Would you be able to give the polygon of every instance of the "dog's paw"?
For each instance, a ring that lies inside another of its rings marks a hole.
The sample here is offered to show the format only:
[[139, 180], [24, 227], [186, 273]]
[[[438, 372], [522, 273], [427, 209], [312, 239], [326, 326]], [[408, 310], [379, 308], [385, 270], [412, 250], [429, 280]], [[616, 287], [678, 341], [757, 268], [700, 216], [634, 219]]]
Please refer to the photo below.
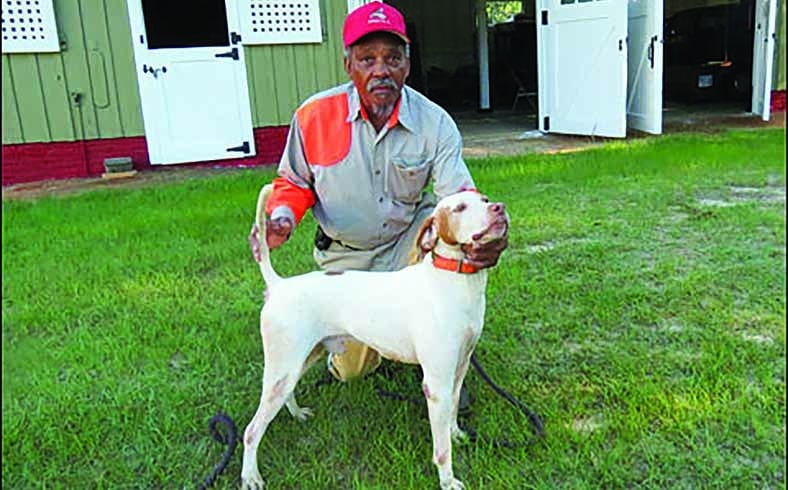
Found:
[[469, 441], [469, 437], [467, 433], [459, 428], [460, 427], [455, 425], [451, 429], [451, 436], [453, 443], [459, 444], [463, 444]]
[[441, 490], [465, 490], [465, 485], [459, 480], [455, 478], [451, 478], [451, 480], [441, 484]]
[[262, 478], [259, 473], [250, 477], [241, 477], [241, 490], [264, 490], [265, 484]]
[[295, 418], [303, 422], [314, 415], [314, 411], [307, 407], [300, 407], [290, 410], [290, 414]]

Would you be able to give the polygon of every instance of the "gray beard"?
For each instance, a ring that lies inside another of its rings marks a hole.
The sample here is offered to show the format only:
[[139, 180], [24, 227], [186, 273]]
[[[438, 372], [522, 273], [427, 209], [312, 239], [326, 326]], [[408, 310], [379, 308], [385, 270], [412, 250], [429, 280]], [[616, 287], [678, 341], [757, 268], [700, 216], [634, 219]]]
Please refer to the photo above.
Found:
[[376, 105], [370, 108], [369, 115], [372, 119], [377, 120], [386, 120], [390, 117], [393, 112], [394, 108], [394, 104], [389, 104], [387, 105]]

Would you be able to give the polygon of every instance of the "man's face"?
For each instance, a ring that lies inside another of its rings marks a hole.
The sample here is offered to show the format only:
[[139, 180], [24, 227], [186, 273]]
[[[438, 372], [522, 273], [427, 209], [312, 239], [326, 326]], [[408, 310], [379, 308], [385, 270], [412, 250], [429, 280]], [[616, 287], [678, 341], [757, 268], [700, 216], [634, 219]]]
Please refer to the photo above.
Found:
[[405, 47], [402, 41], [390, 34], [382, 33], [375, 33], [365, 37], [359, 42], [351, 47], [349, 53], [344, 62], [346, 72], [354, 83], [360, 95], [361, 101], [368, 112], [381, 117], [388, 117], [392, 112], [401, 90], [409, 73], [410, 66], [409, 59], [405, 57]]

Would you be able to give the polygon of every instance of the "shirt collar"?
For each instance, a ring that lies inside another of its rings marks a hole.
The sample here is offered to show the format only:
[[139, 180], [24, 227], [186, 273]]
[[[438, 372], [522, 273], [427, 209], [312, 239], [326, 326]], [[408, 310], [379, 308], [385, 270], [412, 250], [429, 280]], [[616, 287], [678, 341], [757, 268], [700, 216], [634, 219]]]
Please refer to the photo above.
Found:
[[[414, 133], [415, 124], [414, 126], [412, 115], [410, 90], [408, 86], [403, 86], [399, 100], [392, 116], [391, 126], [399, 124], [410, 131]], [[347, 122], [352, 122], [364, 118], [363, 109], [358, 92], [352, 81], [348, 83], [349, 87], [348, 102], [349, 114], [348, 112]]]

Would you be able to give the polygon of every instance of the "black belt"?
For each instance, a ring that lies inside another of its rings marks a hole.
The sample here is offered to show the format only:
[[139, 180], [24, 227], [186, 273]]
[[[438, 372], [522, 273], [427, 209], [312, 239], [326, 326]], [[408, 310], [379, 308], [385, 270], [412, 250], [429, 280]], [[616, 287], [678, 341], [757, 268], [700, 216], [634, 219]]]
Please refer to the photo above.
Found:
[[334, 239], [326, 234], [322, 228], [322, 227], [318, 225], [316, 232], [314, 243], [315, 247], [319, 250], [324, 251], [328, 249], [332, 243], [336, 243], [341, 246], [350, 250], [355, 251], [360, 251], [363, 249], [356, 248], [345, 244], [338, 240]]

